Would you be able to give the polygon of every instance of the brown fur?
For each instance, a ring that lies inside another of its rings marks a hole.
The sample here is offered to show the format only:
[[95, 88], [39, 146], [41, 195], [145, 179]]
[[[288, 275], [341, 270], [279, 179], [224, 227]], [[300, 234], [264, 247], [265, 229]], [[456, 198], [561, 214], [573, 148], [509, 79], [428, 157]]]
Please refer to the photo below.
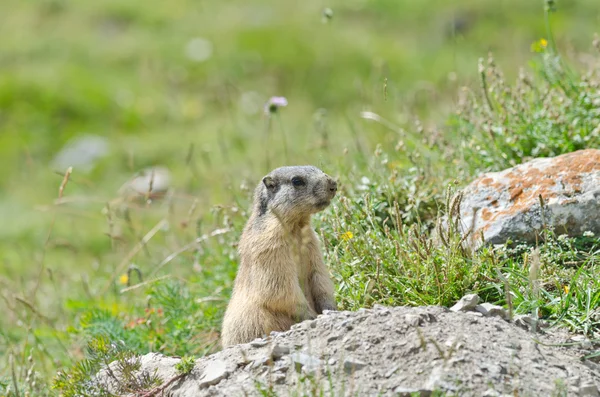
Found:
[[[317, 237], [310, 224], [311, 215], [325, 208], [336, 193], [337, 185], [330, 177], [315, 167], [301, 167], [285, 167], [272, 171], [256, 189], [253, 212], [245, 227], [239, 243], [240, 264], [234, 284], [233, 294], [224, 317], [222, 332], [222, 343], [224, 347], [249, 341], [267, 335], [272, 331], [286, 331], [295, 323], [315, 317], [325, 309], [335, 310], [334, 286], [323, 260]], [[291, 178], [299, 175], [306, 180], [306, 186], [296, 187], [290, 182]]]

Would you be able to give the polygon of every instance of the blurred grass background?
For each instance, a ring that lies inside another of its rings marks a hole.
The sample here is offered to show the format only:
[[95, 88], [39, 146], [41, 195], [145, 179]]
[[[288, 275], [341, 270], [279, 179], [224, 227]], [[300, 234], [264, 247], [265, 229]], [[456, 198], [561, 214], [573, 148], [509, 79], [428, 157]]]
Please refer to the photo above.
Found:
[[[370, 173], [365, 153], [395, 144], [398, 134], [360, 119], [360, 111], [374, 111], [408, 130], [419, 130], [418, 124], [442, 127], [462, 86], [478, 87], [477, 60], [491, 51], [509, 79], [513, 79], [532, 57], [531, 44], [547, 36], [543, 12], [544, 1], [492, 0], [307, 0], [303, 2], [154, 0], [139, 1], [3, 0], [0, 7], [0, 285], [4, 304], [12, 308], [0, 320], [1, 347], [39, 343], [53, 329], [67, 327], [59, 319], [63, 313], [101, 292], [125, 255], [166, 212], [178, 220], [194, 218], [196, 231], [187, 230], [179, 237], [165, 237], [144, 258], [146, 272], [162, 260], [176, 244], [204, 229], [206, 223], [231, 222], [237, 233], [242, 225], [251, 187], [270, 168], [285, 164], [312, 163], [344, 181]], [[143, 167], [165, 165], [172, 173], [175, 196], [156, 213], [143, 204], [135, 208], [121, 239], [106, 237], [111, 223], [103, 211], [124, 182]], [[550, 19], [558, 47], [574, 63], [586, 61], [578, 55], [590, 49], [593, 35], [600, 23], [600, 8], [596, 0], [561, 0]], [[88, 169], [76, 166], [65, 191], [69, 205], [54, 205], [65, 170], [57, 165], [55, 158], [71, 139], [90, 134], [105, 138], [109, 150]], [[202, 265], [214, 289], [232, 277], [230, 264], [211, 267], [209, 249]], [[289, 103], [272, 122], [270, 135], [262, 105], [274, 95], [287, 97]], [[12, 302], [10, 297], [19, 296], [36, 308], [35, 321], [48, 317], [36, 328], [17, 313], [30, 310]], [[189, 270], [183, 266], [173, 274], [187, 277]], [[223, 215], [218, 204], [234, 212]], [[229, 273], [219, 274], [219, 266], [224, 266]], [[233, 247], [228, 258], [235, 265]]]

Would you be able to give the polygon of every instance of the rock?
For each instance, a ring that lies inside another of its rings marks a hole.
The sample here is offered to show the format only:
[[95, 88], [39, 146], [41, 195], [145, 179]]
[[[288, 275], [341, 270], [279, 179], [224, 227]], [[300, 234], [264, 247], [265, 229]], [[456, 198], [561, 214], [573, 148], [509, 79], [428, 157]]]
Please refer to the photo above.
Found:
[[[318, 390], [327, 395], [347, 395], [351, 384], [351, 394], [364, 396], [430, 395], [439, 391], [439, 395], [492, 396], [498, 395], [543, 396], [557, 395], [557, 382], [570, 396], [594, 395], [600, 385], [597, 364], [581, 361], [581, 347], [565, 346], [566, 334], [547, 333], [534, 335], [498, 317], [472, 317], [479, 312], [456, 313], [442, 307], [389, 307], [386, 314], [378, 309], [365, 313], [343, 312], [318, 320], [316, 327], [281, 333], [271, 345], [253, 347], [249, 343], [228, 348], [197, 360], [193, 371], [165, 388], [164, 396], [173, 397], [246, 396], [261, 396], [257, 383], [272, 395], [287, 395], [295, 391]], [[164, 383], [178, 375], [175, 366], [180, 360], [156, 354], [139, 357], [141, 365], [135, 376], [149, 376], [155, 373]], [[327, 338], [344, 320], [352, 320], [353, 330], [343, 330], [343, 337], [328, 343]], [[105, 369], [96, 376], [98, 385], [92, 383], [89, 387], [103, 387], [108, 383]], [[350, 353], [345, 346], [356, 341], [362, 342], [361, 347]], [[417, 328], [406, 324], [406, 317], [421, 319]], [[280, 359], [271, 360], [276, 344], [282, 347]], [[117, 377], [121, 376], [119, 363], [111, 363], [111, 368]], [[127, 394], [113, 387], [114, 395]], [[305, 374], [312, 376], [308, 383], [302, 383], [306, 380]], [[298, 344], [302, 351], [291, 349]], [[285, 355], [286, 347], [290, 347], [290, 353]], [[367, 342], [370, 348], [363, 348]]]
[[73, 167], [75, 172], [83, 171], [88, 172], [93, 169], [99, 159], [106, 156], [109, 148], [107, 139], [103, 137], [95, 135], [83, 135], [72, 139], [64, 146], [54, 159], [54, 165], [60, 172], [64, 172], [69, 167]]
[[582, 383], [579, 387], [579, 396], [600, 397], [600, 393], [597, 386], [594, 383], [590, 382], [585, 382], [587, 383]]
[[121, 186], [119, 192], [122, 196], [129, 197], [141, 197], [158, 198], [163, 196], [168, 190], [170, 186], [170, 182], [171, 178], [170, 173], [165, 167], [150, 167], [141, 171], [131, 179]]
[[385, 378], [390, 378], [397, 370], [398, 372], [399, 366], [396, 365], [386, 372], [384, 375]]
[[591, 341], [586, 336], [582, 335], [576, 335], [572, 337], [570, 337], [568, 342], [573, 343], [577, 343], [581, 347], [584, 349], [592, 349], [593, 345]]
[[277, 360], [284, 356], [290, 353], [290, 348], [287, 346], [283, 345], [279, 343], [275, 343], [273, 347], [271, 352], [271, 356], [273, 360]]
[[451, 311], [456, 312], [463, 312], [470, 311], [474, 309], [478, 303], [480, 299], [477, 294], [469, 294], [462, 297], [455, 305], [450, 308]]
[[255, 347], [261, 347], [266, 346], [268, 342], [266, 340], [259, 338], [256, 339], [250, 342], [250, 346]]
[[394, 394], [399, 397], [412, 397], [416, 396], [423, 397], [428, 397], [432, 395], [432, 390], [421, 389], [415, 388], [408, 388], [400, 386], [394, 389]]
[[266, 365], [270, 362], [270, 358], [267, 356], [262, 356], [252, 361], [252, 363], [250, 365], [251, 368], [257, 368]]
[[[491, 244], [503, 244], [508, 240], [530, 242], [535, 242], [540, 231], [546, 226], [552, 227], [557, 233], [578, 236], [586, 232], [600, 234], [600, 217], [589, 215], [600, 213], [600, 150], [586, 149], [550, 158], [539, 158], [503, 171], [484, 174], [474, 181], [463, 190], [463, 200], [460, 208], [461, 222], [465, 227], [464, 233], [472, 229], [468, 239], [472, 247], [477, 248], [480, 244], [482, 233], [484, 242]], [[540, 195], [544, 200], [543, 210], [540, 201]]]
[[363, 368], [367, 365], [366, 363], [360, 360], [353, 358], [349, 357], [344, 360], [343, 366], [346, 373], [354, 373], [354, 372]]
[[303, 370], [302, 371], [308, 374], [315, 374], [319, 370], [322, 365], [322, 361], [314, 357], [302, 352], [292, 353], [291, 358], [295, 366], [297, 371]]
[[272, 373], [271, 376], [271, 381], [276, 384], [284, 384], [286, 379], [286, 375], [281, 373]]
[[509, 318], [509, 314], [507, 310], [500, 306], [489, 303], [484, 303], [477, 305], [474, 309], [475, 311], [481, 313], [484, 317], [492, 316], [496, 316], [508, 320]]
[[220, 381], [229, 375], [229, 371], [227, 370], [227, 366], [225, 362], [221, 360], [216, 360], [208, 363], [201, 378], [200, 378], [198, 386], [202, 388], [218, 384]]
[[533, 328], [536, 324], [537, 320], [531, 315], [527, 314], [528, 315], [518, 315], [514, 316], [513, 320], [514, 324], [528, 331], [533, 329]]

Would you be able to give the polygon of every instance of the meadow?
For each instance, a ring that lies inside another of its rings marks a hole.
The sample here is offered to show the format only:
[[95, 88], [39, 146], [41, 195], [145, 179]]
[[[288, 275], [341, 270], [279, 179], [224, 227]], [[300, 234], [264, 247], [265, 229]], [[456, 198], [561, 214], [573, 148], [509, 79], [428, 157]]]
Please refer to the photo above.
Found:
[[[341, 182], [337, 200], [314, 220], [336, 283], [339, 308], [352, 310], [378, 303], [389, 305], [450, 305], [467, 292], [477, 292], [488, 301], [511, 306], [515, 312], [533, 314], [596, 339], [600, 320], [600, 241], [596, 235], [569, 239], [546, 230], [536, 252], [532, 246], [489, 247], [473, 254], [462, 249], [459, 235], [449, 234], [446, 245], [434, 246], [429, 237], [439, 214], [452, 213], [454, 193], [482, 171], [503, 169], [536, 156], [552, 156], [583, 148], [600, 148], [599, 45], [593, 38], [600, 21], [600, 9], [594, 0], [533, 1], [349, 0], [289, 2], [259, 0], [252, 2], [139, 1], [3, 0], [0, 9], [0, 283], [0, 396], [93, 395], [84, 383], [103, 361], [115, 357], [111, 348], [98, 355], [108, 340], [120, 353], [158, 351], [166, 354], [197, 357], [218, 349], [219, 326], [237, 267], [236, 241], [247, 218], [253, 187], [268, 170], [283, 164], [315, 164]], [[173, 177], [166, 197], [129, 200], [119, 196], [118, 189], [137, 172], [148, 166], [167, 166]], [[103, 137], [108, 147], [104, 155], [68, 170], [56, 157], [71, 139], [87, 135]], [[263, 107], [272, 96], [284, 96], [289, 104], [272, 113]], [[529, 269], [532, 262], [541, 269], [533, 281]]]

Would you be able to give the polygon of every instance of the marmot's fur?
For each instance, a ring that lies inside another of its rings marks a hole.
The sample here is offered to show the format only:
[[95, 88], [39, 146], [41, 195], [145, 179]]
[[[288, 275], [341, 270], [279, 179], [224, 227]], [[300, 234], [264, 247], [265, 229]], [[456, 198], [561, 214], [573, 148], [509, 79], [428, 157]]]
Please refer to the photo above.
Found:
[[224, 317], [222, 332], [222, 346], [249, 342], [259, 337], [269, 335], [271, 331], [286, 331], [295, 323], [314, 318], [324, 310], [335, 310], [334, 286], [324, 262], [317, 237], [310, 224], [311, 215], [325, 209], [336, 194], [337, 184], [332, 178], [314, 166], [292, 166], [277, 168], [263, 178], [256, 188], [252, 213], [245, 227], [239, 243], [240, 264], [234, 284], [233, 293]]

